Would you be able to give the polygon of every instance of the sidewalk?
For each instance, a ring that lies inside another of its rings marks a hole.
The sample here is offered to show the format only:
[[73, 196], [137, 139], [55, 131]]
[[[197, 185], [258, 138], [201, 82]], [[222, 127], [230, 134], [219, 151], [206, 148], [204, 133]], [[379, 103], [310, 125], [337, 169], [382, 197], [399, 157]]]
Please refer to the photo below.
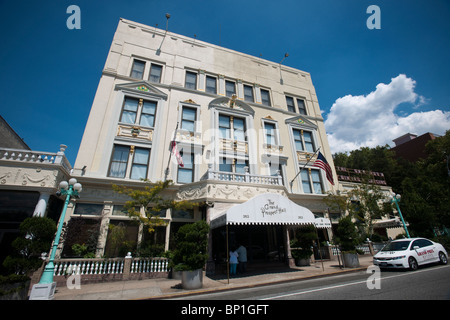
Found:
[[283, 268], [277, 269], [266, 273], [238, 275], [230, 278], [229, 283], [226, 276], [221, 276], [203, 277], [203, 288], [196, 290], [186, 290], [181, 288], [181, 280], [162, 278], [155, 279], [111, 282], [81, 285], [81, 289], [69, 289], [66, 287], [57, 287], [54, 300], [125, 300], [148, 299], [169, 299], [175, 297], [240, 288], [251, 287], [267, 284], [296, 280], [327, 276], [340, 273], [351, 272], [366, 270], [368, 266], [372, 265], [372, 256], [369, 255], [359, 256], [360, 268], [340, 268], [337, 260], [333, 261], [323, 261], [323, 269], [321, 261], [316, 262], [307, 267]]

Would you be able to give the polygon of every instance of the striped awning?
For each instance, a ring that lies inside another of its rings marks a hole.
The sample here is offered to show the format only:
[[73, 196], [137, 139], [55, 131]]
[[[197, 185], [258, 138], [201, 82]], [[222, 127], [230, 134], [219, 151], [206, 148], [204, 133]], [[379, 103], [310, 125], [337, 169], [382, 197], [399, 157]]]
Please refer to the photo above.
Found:
[[228, 225], [303, 225], [312, 224], [318, 228], [331, 228], [330, 220], [325, 218], [315, 218], [313, 213], [308, 209], [297, 204], [282, 195], [273, 193], [267, 193], [255, 197], [244, 203], [236, 205], [212, 218], [210, 224], [211, 228], [215, 228]]
[[[403, 227], [403, 225], [399, 218], [398, 217], [394, 217], [396, 218], [385, 220], [380, 220], [374, 221], [373, 226], [375, 228], [394, 228]], [[406, 226], [409, 226], [409, 224], [410, 223], [406, 222]]]

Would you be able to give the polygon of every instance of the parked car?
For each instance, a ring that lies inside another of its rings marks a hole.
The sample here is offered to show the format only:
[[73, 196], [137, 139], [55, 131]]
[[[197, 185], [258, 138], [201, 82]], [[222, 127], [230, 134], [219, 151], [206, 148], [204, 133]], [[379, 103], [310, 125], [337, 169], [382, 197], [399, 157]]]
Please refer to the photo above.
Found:
[[448, 260], [448, 254], [442, 245], [425, 238], [410, 238], [408, 239], [403, 239], [392, 241], [382, 248], [373, 258], [373, 264], [382, 268], [407, 268], [411, 270], [415, 270], [420, 266], [426, 264], [439, 262], [442, 264], [447, 264]]

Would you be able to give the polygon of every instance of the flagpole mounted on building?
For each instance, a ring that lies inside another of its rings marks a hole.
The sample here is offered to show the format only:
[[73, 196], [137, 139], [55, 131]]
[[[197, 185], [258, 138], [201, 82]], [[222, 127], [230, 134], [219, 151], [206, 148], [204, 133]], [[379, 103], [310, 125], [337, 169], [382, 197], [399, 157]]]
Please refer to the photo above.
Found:
[[184, 167], [184, 164], [181, 156], [178, 150], [176, 142], [176, 134], [178, 129], [179, 123], [178, 121], [175, 129], [173, 138], [170, 143], [170, 153], [168, 163], [164, 173], [165, 173], [164, 180], [165, 182], [170, 172], [170, 165], [172, 154], [174, 154], [177, 160], [179, 166]]
[[308, 160], [304, 166], [303, 164], [303, 166], [296, 175], [290, 182], [290, 186], [291, 192], [292, 194], [293, 183], [294, 181], [302, 171], [308, 164], [311, 160], [317, 153], [320, 150], [321, 146], [319, 146], [317, 150], [315, 152]]

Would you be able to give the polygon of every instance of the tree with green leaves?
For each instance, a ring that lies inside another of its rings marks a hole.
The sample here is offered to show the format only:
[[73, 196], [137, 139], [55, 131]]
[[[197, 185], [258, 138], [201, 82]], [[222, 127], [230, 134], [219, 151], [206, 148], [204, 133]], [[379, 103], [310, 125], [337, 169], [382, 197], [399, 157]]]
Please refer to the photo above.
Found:
[[379, 186], [369, 183], [367, 179], [363, 179], [362, 183], [355, 184], [354, 188], [344, 194], [342, 193], [337, 194], [329, 193], [324, 202], [333, 209], [347, 215], [356, 222], [362, 236], [365, 237], [371, 237], [373, 233], [373, 223], [375, 219], [380, 219], [384, 216], [392, 212], [392, 208], [386, 200], [386, 197]]
[[356, 219], [358, 227], [361, 227], [362, 234], [370, 238], [373, 234], [373, 223], [375, 219], [380, 219], [384, 216], [392, 212], [392, 208], [387, 200], [385, 195], [379, 186], [364, 181], [361, 183], [356, 185], [349, 193], [349, 198], [357, 200], [351, 202], [349, 206], [351, 215]]
[[[147, 227], [149, 232], [154, 232], [157, 227], [166, 225], [165, 221], [160, 218], [160, 212], [167, 209], [182, 210], [192, 209], [199, 204], [187, 201], [177, 201], [173, 199], [167, 191], [173, 183], [171, 180], [163, 181], [152, 183], [147, 180], [142, 180], [146, 183], [144, 187], [136, 189], [123, 186], [113, 185], [113, 190], [118, 193], [126, 195], [132, 199], [126, 202], [124, 208], [131, 218], [137, 219]], [[140, 208], [144, 208], [144, 215], [141, 215]]]
[[450, 225], [450, 175], [449, 171], [450, 163], [450, 129], [442, 136], [428, 142], [426, 146], [427, 157], [416, 162], [410, 162], [401, 158], [396, 158], [395, 154], [388, 146], [372, 148], [362, 148], [346, 153], [336, 153], [333, 157], [335, 165], [350, 168], [383, 172], [387, 183], [395, 193], [401, 194], [402, 198], [399, 204], [404, 218], [409, 224], [408, 230], [412, 236], [434, 237], [439, 231], [446, 230]]
[[402, 195], [400, 204], [403, 215], [410, 225], [409, 229], [413, 235], [419, 236], [430, 237], [435, 237], [440, 230], [444, 230], [450, 226], [450, 175], [448, 171], [448, 167], [450, 160], [450, 130], [443, 136], [429, 141], [426, 146], [427, 157], [410, 165], [402, 170], [403, 178], [399, 186], [396, 186], [394, 190]]

